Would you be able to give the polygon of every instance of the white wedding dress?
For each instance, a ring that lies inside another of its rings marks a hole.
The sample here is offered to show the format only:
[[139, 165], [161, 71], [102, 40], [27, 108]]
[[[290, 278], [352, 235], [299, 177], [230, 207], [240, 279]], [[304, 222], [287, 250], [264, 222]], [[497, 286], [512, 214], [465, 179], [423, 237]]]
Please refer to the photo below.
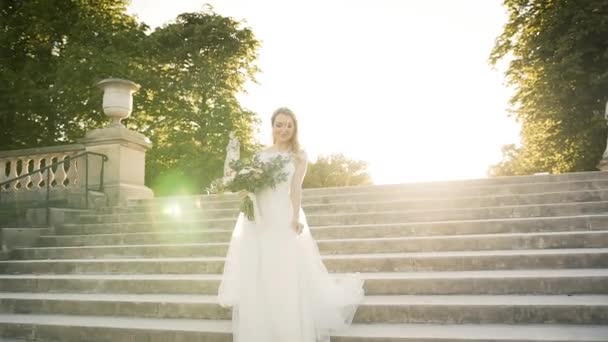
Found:
[[[291, 226], [292, 207], [289, 191], [295, 168], [294, 162], [290, 159], [286, 166], [289, 178], [274, 189], [265, 189], [256, 194], [260, 216], [253, 222], [245, 218], [243, 212], [239, 214], [230, 242], [218, 295], [219, 303], [225, 307], [232, 307], [233, 342], [328, 342], [330, 333], [338, 331], [350, 325], [358, 305], [363, 299], [363, 283], [358, 274], [331, 276], [322, 262], [318, 248], [311, 235], [304, 213], [300, 210], [300, 218], [304, 226], [303, 232], [298, 236]], [[258, 154], [263, 161], [285, 153], [264, 151]]]

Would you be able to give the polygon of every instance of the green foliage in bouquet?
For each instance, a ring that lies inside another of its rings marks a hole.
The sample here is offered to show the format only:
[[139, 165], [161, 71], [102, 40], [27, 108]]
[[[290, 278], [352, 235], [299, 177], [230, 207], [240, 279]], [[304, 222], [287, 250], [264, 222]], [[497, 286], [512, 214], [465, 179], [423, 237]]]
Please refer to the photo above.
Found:
[[[233, 161], [229, 164], [234, 173], [226, 177], [215, 179], [206, 191], [211, 194], [220, 194], [226, 192], [238, 192], [242, 190], [252, 193], [254, 193], [266, 188], [270, 188], [274, 189], [276, 185], [287, 180], [287, 174], [283, 168], [289, 159], [282, 156], [277, 156], [266, 162], [261, 161], [257, 155], [251, 159]], [[240, 209], [249, 220], [253, 221], [255, 216], [253, 202], [249, 197], [245, 197], [241, 203]]]

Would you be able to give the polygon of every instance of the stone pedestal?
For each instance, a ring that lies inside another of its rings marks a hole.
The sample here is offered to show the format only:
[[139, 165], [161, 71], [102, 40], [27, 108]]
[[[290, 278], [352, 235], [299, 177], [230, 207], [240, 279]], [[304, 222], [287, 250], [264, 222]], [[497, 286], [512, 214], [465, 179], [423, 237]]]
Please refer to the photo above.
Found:
[[[607, 144], [601, 160], [599, 162], [596, 167], [600, 170], [603, 171], [608, 171], [608, 142]], [[604, 117], [608, 122], [608, 101], [606, 104]]]
[[[151, 145], [149, 139], [142, 134], [132, 131], [121, 125], [112, 125], [105, 128], [90, 131], [78, 142], [84, 145], [87, 151], [102, 153], [108, 157], [103, 170], [104, 188], [103, 192], [107, 195], [109, 205], [116, 205], [125, 203], [127, 199], [140, 199], [153, 198], [153, 191], [144, 185], [145, 171], [145, 152]], [[101, 158], [91, 155], [89, 159], [89, 187], [92, 188], [99, 184], [101, 168]]]
[[598, 169], [602, 171], [608, 171], [608, 157], [603, 157], [600, 161], [597, 166]]

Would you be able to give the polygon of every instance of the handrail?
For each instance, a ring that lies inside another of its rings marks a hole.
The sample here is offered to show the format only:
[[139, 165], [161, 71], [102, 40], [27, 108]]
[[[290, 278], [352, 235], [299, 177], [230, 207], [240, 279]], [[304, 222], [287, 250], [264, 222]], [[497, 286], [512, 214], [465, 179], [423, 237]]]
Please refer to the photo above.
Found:
[[[41, 173], [49, 169], [65, 163], [74, 159], [86, 156], [85, 163], [85, 206], [87, 210], [89, 208], [88, 183], [88, 163], [88, 155], [100, 156], [102, 159], [100, 175], [100, 181], [98, 191], [103, 191], [104, 173], [104, 169], [105, 163], [108, 159], [107, 155], [90, 151], [85, 151], [85, 152], [64, 158], [64, 159], [30, 172], [0, 183], [0, 200], [1, 198], [3, 186], [34, 174]], [[49, 222], [50, 210], [49, 204], [50, 200], [50, 172], [46, 172], [46, 178], [45, 185], [47, 189], [46, 196], [46, 221], [47, 227]]]

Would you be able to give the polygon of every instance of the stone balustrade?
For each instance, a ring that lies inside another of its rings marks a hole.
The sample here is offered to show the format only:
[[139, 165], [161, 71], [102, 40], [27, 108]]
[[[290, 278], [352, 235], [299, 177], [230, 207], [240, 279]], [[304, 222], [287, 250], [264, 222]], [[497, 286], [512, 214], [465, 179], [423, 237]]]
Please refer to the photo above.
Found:
[[53, 197], [63, 197], [62, 193], [79, 190], [82, 185], [85, 160], [81, 158], [77, 158], [40, 172], [36, 172], [31, 175], [27, 175], [48, 165], [65, 160], [67, 157], [85, 152], [85, 146], [80, 144], [4, 151], [0, 151], [0, 184], [13, 180], [6, 184], [0, 185], [0, 202], [6, 202], [36, 200], [43, 198], [47, 190], [47, 179], [50, 185], [49, 189]]

